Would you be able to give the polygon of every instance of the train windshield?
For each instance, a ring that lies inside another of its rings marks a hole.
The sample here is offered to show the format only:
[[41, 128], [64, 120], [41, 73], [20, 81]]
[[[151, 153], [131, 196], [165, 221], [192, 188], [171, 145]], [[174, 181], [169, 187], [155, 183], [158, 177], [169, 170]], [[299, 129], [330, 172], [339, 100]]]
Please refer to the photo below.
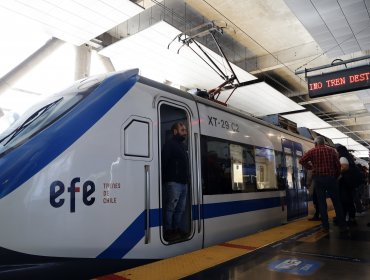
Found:
[[3, 132], [0, 135], [0, 156], [21, 144], [35, 135], [54, 122], [73, 108], [77, 104], [87, 96], [99, 86], [102, 80], [103, 79], [89, 79], [78, 82], [73, 86], [61, 92], [51, 96], [30, 108], [14, 122]]

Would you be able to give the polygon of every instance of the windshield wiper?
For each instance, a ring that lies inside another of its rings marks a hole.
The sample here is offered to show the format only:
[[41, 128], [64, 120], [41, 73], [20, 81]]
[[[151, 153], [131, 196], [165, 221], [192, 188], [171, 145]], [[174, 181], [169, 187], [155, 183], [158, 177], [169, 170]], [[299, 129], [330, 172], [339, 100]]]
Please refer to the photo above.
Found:
[[29, 117], [27, 118], [25, 122], [24, 122], [17, 128], [6, 136], [4, 138], [0, 139], [0, 143], [1, 143], [7, 139], [9, 139], [2, 145], [5, 146], [13, 139], [22, 131], [26, 128], [38, 118], [61, 101], [63, 98], [62, 96], [61, 98], [39, 109], [35, 112]]

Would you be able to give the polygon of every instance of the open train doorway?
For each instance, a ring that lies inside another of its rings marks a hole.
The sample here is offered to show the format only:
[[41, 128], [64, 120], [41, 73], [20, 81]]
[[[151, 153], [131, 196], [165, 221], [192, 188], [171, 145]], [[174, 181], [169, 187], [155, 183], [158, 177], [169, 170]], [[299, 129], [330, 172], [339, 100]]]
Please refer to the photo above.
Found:
[[170, 244], [181, 242], [192, 243], [196, 247], [200, 248], [202, 245], [202, 233], [200, 216], [201, 198], [201, 191], [199, 187], [198, 176], [199, 168], [198, 164], [199, 160], [199, 125], [196, 118], [197, 114], [196, 107], [190, 107], [195, 103], [183, 104], [179, 104], [172, 102], [161, 101], [159, 104], [160, 134], [161, 175], [160, 199], [161, 211], [162, 237], [165, 243]]

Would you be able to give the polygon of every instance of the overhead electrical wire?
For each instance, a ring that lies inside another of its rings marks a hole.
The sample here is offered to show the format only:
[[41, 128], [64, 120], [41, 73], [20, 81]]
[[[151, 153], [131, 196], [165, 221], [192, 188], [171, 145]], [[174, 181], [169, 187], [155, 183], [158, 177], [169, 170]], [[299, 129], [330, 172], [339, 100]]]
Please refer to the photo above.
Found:
[[[225, 19], [233, 25], [240, 31], [244, 34], [251, 40], [254, 42], [269, 54], [287, 69], [294, 74], [296, 72], [291, 69], [283, 62], [276, 56], [268, 50], [262, 45], [254, 39], [241, 28], [226, 16], [222, 13], [206, 0], [201, 0], [205, 3]], [[318, 111], [323, 115], [330, 119], [340, 127], [341, 127], [348, 132], [352, 132], [350, 129], [343, 124], [336, 120], [330, 116], [320, 108], [314, 105], [310, 104], [310, 106]], [[262, 74], [277, 83], [288, 91], [292, 93], [293, 93], [293, 91], [266, 73], [262, 72]], [[357, 134], [354, 134], [358, 140], [370, 147], [370, 144], [365, 140]], [[303, 101], [307, 101], [301, 96], [296, 96], [299, 98]], [[300, 80], [306, 83], [307, 82], [300, 77], [298, 77]], [[325, 54], [326, 53], [322, 53], [322, 54], [311, 61], [310, 62]], [[340, 44], [342, 44], [349, 39], [346, 39], [345, 41]], [[260, 69], [259, 69], [257, 65], [257, 69], [262, 70]], [[362, 29], [359, 33], [363, 31]], [[364, 29], [364, 30], [368, 28], [368, 27]], [[337, 110], [340, 111], [342, 110]]]

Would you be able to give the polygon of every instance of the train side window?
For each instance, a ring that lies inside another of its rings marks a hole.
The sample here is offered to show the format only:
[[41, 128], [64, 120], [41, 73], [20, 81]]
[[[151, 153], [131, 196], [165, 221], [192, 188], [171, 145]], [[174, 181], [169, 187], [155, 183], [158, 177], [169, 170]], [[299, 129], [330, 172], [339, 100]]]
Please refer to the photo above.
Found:
[[124, 154], [124, 156], [137, 157], [142, 157], [146, 158], [150, 157], [150, 127], [149, 122], [141, 120], [133, 119], [128, 124], [124, 126], [123, 131], [123, 137], [124, 141], [121, 141], [121, 146], [122, 144], [121, 150]]
[[210, 137], [202, 136], [202, 171], [203, 193], [207, 195], [220, 194], [226, 194], [253, 191], [256, 191], [256, 171], [254, 157], [254, 152], [253, 148], [242, 145], [228, 143], [228, 142]]
[[292, 152], [290, 148], [284, 147], [285, 159], [286, 173], [287, 185], [288, 189], [292, 189], [294, 188], [293, 181], [294, 177], [293, 161], [293, 157]]
[[281, 152], [276, 151], [275, 153], [276, 171], [277, 185], [279, 190], [285, 190], [286, 182], [286, 166], [285, 168], [283, 153]]
[[298, 174], [297, 187], [298, 189], [302, 189], [302, 188], [306, 187], [306, 173], [303, 167], [299, 162], [302, 156], [303, 155], [301, 151], [296, 151], [296, 157], [295, 157]]
[[256, 172], [256, 166], [254, 148], [251, 146], [247, 146], [249, 147], [244, 147], [243, 154], [244, 161], [245, 177], [246, 175], [244, 182], [246, 189], [247, 192], [251, 192], [256, 191], [257, 187]]
[[217, 140], [202, 136], [202, 160], [203, 190], [204, 194], [210, 195], [211, 194], [219, 194], [232, 193], [231, 178], [230, 157], [229, 146], [226, 142]]
[[190, 139], [191, 133], [190, 118], [188, 113], [184, 108], [162, 103], [160, 106], [160, 124], [161, 162], [161, 177], [162, 185], [161, 190], [162, 214], [163, 236], [164, 240], [170, 243], [189, 238], [191, 233], [191, 202], [191, 166], [190, 157], [191, 143]]
[[256, 164], [255, 164], [253, 148], [234, 144], [230, 144], [230, 150], [232, 165], [232, 186], [233, 192], [247, 192], [256, 190]]
[[275, 155], [273, 150], [264, 148], [255, 148], [256, 168], [257, 185], [257, 189], [261, 190], [266, 189], [277, 189], [276, 177], [275, 170], [276, 172], [275, 165]]

